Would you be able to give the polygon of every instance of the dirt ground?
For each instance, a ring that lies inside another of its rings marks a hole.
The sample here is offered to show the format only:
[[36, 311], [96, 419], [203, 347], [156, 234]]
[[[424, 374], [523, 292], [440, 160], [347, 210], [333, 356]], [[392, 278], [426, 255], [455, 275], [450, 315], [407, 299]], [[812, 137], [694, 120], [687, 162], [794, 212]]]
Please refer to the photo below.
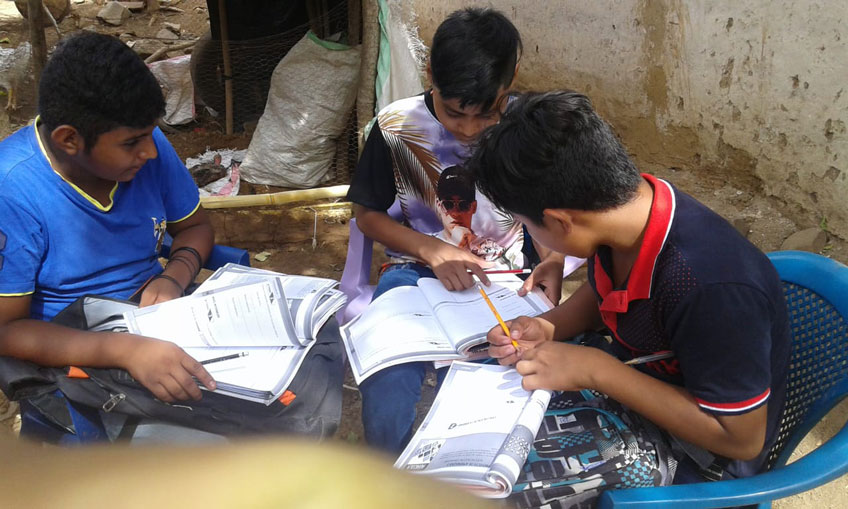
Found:
[[[349, 203], [327, 201], [323, 203], [303, 203], [280, 209], [265, 207], [249, 209], [221, 209], [210, 211], [218, 231], [218, 242], [250, 249], [253, 266], [287, 273], [312, 275], [339, 279], [342, 273], [347, 247]], [[723, 215], [764, 251], [776, 251], [790, 234], [806, 228], [823, 226], [821, 218], [795, 213], [789, 215], [778, 199], [764, 197], [754, 183], [735, 184], [724, 178], [703, 173], [695, 174], [682, 169], [643, 166], [643, 170], [667, 179]], [[183, 159], [203, 153], [208, 148], [247, 148], [250, 134], [222, 135], [220, 125], [213, 119], [204, 116], [201, 121], [169, 132], [168, 137]], [[179, 13], [159, 13], [160, 19], [151, 23], [149, 14], [136, 14], [121, 28], [104, 27], [93, 18], [98, 8], [89, 0], [73, 5], [74, 12], [59, 25], [63, 33], [87, 27], [117, 35], [131, 33], [139, 36], [157, 30], [161, 20], [180, 21]], [[832, 482], [825, 487], [777, 502], [776, 507], [805, 509], [848, 506], [848, 475]], [[349, 371], [345, 381], [342, 423], [335, 439], [353, 443], [363, 443], [360, 415], [360, 397]], [[829, 438], [848, 418], [848, 401], [838, 408], [804, 440], [796, 456], [797, 458]], [[15, 46], [27, 38], [27, 29], [10, 2], [0, 0], [0, 39], [10, 39], [3, 47]], [[21, 90], [21, 107], [7, 118], [0, 118], [0, 138], [29, 121], [34, 114], [30, 79]], [[20, 424], [13, 405], [0, 395], [0, 434], [15, 434]], [[186, 27], [202, 27], [204, 1], [187, 0], [177, 4], [186, 16], [197, 16], [200, 22], [192, 18], [183, 22]], [[829, 234], [824, 254], [844, 263], [848, 262], [848, 242]], [[421, 417], [433, 400], [433, 379], [426, 385], [419, 413]], [[586, 273], [584, 269], [565, 283], [564, 294], [574, 290]], [[242, 193], [276, 191], [263, 186], [246, 186], [242, 187]], [[47, 30], [48, 46], [56, 41], [55, 31]], [[375, 251], [375, 267], [382, 261], [380, 249]]]

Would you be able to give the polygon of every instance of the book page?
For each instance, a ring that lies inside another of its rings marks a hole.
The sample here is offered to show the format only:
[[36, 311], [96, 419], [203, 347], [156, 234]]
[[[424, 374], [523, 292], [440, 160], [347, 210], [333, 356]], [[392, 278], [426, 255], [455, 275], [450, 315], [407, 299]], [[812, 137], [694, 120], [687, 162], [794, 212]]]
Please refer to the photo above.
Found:
[[210, 276], [197, 290], [202, 291], [228, 286], [265, 281], [272, 278], [279, 278], [282, 282], [288, 305], [295, 324], [295, 329], [299, 338], [305, 341], [314, 339], [316, 331], [321, 327], [315, 327], [316, 319], [314, 315], [319, 304], [328, 291], [336, 286], [338, 282], [332, 279], [295, 275], [287, 275], [272, 271], [228, 263]]
[[[483, 496], [504, 497], [509, 494], [542, 419], [548, 401], [541, 401], [541, 412], [537, 411], [539, 402], [530, 406], [532, 415], [522, 418], [528, 404], [536, 395], [548, 400], [551, 394], [546, 391], [528, 392], [521, 387], [521, 377], [513, 368], [490, 364], [482, 364], [457, 361], [453, 363], [429, 412], [410, 442], [395, 464], [396, 468], [435, 476], [441, 479], [470, 487]], [[509, 461], [496, 462], [500, 457], [512, 453], [518, 466], [510, 469]], [[517, 435], [516, 426], [519, 422], [521, 426]], [[511, 437], [519, 437], [518, 443]]]
[[435, 358], [460, 358], [432, 314], [432, 311], [417, 286], [405, 286], [391, 289], [373, 301], [362, 314], [341, 328], [341, 332], [353, 373], [357, 383], [379, 370], [389, 366], [416, 360], [431, 360]]
[[278, 398], [290, 384], [315, 341], [304, 347], [250, 347], [228, 348], [184, 348], [188, 354], [199, 361], [226, 356], [232, 354], [246, 354], [245, 356], [209, 364], [204, 366], [219, 386], [215, 392], [262, 403], [268, 405]]
[[[421, 278], [417, 284], [431, 306], [434, 314], [443, 327], [458, 352], [463, 352], [473, 345], [484, 342], [487, 332], [499, 323], [476, 286], [460, 291], [448, 291], [439, 280], [431, 278]], [[489, 287], [481, 286], [484, 290], [504, 321], [510, 320], [522, 315], [535, 316], [549, 310], [549, 304], [534, 291], [521, 298], [514, 289], [493, 282]]]
[[297, 337], [281, 283], [276, 279], [258, 283], [215, 289], [127, 312], [125, 316], [129, 332], [172, 342], [182, 347], [203, 346], [300, 346], [300, 341]]

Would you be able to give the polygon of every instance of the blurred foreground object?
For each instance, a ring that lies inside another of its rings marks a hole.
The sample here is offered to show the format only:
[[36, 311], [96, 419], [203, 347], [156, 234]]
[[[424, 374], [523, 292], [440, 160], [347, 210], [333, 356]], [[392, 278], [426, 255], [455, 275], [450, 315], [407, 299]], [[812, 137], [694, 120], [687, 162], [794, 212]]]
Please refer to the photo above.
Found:
[[146, 508], [224, 507], [315, 508], [331, 507], [362, 508], [402, 507], [406, 509], [438, 507], [465, 508], [491, 507], [488, 502], [444, 484], [393, 469], [389, 458], [335, 443], [316, 444], [289, 440], [253, 441], [227, 446], [186, 448], [95, 446], [76, 449], [46, 448], [0, 436], [0, 485], [3, 507], [60, 507], [64, 509], [101, 507]]

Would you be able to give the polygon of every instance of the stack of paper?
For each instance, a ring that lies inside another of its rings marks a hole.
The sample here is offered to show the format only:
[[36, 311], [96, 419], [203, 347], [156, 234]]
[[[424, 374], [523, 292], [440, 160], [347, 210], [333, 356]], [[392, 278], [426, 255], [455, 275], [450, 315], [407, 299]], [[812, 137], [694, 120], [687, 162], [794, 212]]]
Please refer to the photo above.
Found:
[[337, 282], [329, 279], [289, 275], [232, 264], [228, 264], [218, 270], [191, 295], [152, 306], [130, 310], [123, 315], [129, 332], [173, 342], [199, 361], [231, 356], [228, 360], [206, 364], [206, 368], [217, 382], [217, 392], [253, 401], [269, 404], [279, 397], [291, 383], [323, 324], [346, 303], [345, 295], [334, 288]]

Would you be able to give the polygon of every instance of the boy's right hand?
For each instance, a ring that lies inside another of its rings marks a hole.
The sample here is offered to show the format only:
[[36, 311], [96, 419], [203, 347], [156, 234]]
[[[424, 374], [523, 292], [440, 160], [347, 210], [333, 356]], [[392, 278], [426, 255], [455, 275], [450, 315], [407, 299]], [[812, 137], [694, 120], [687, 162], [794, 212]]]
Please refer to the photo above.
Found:
[[435, 238], [432, 238], [432, 242], [422, 250], [421, 254], [424, 262], [431, 267], [435, 275], [449, 291], [463, 290], [475, 285], [473, 276], [477, 276], [484, 285], [488, 286], [490, 282], [483, 268], [493, 265], [469, 252]]
[[166, 402], [201, 399], [201, 392], [195, 379], [211, 391], [217, 387], [212, 377], [201, 364], [176, 345], [166, 341], [132, 335], [131, 340], [122, 357], [120, 366], [127, 370], [135, 379], [149, 390], [159, 399]]
[[[534, 348], [542, 343], [552, 341], [554, 336], [554, 325], [545, 319], [534, 317], [521, 316], [506, 323], [510, 331], [510, 336], [506, 335], [500, 325], [494, 327], [487, 333], [487, 339], [490, 344], [488, 352], [491, 357], [497, 359], [501, 365], [513, 365], [520, 359], [522, 351]], [[514, 340], [519, 345], [517, 350], [513, 344]]]

